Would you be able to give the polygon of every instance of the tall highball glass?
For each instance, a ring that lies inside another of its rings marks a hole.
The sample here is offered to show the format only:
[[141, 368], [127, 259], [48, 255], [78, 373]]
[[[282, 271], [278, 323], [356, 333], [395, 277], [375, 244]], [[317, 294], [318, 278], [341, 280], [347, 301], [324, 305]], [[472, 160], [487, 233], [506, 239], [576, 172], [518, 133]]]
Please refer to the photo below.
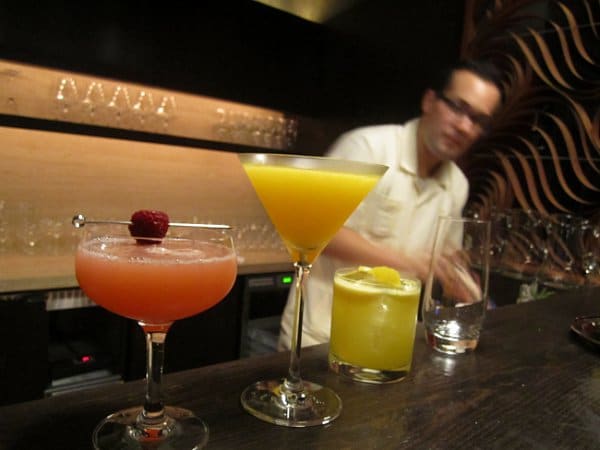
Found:
[[438, 218], [429, 271], [423, 296], [422, 315], [428, 343], [437, 351], [448, 354], [462, 354], [473, 351], [477, 346], [486, 311], [488, 295], [490, 247], [490, 222], [486, 220], [459, 218], [444, 216]]

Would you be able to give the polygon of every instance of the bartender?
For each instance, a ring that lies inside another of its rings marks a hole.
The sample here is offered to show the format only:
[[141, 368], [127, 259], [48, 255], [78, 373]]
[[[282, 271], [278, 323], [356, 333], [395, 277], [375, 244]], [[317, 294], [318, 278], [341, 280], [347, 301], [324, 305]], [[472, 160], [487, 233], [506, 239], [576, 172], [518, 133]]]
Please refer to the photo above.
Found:
[[[329, 341], [334, 272], [339, 268], [355, 265], [388, 266], [406, 273], [411, 273], [424, 280], [427, 274], [430, 249], [437, 217], [441, 215], [460, 216], [468, 198], [468, 181], [456, 163], [489, 129], [494, 115], [502, 103], [502, 89], [499, 70], [488, 61], [467, 60], [459, 62], [441, 72], [422, 96], [420, 117], [413, 119], [402, 125], [395, 124], [364, 127], [347, 132], [340, 137], [326, 154], [332, 157], [386, 165], [390, 168], [314, 263], [306, 285], [303, 324], [302, 347]], [[282, 317], [279, 344], [281, 350], [289, 349], [294, 315], [294, 295], [291, 291]]]

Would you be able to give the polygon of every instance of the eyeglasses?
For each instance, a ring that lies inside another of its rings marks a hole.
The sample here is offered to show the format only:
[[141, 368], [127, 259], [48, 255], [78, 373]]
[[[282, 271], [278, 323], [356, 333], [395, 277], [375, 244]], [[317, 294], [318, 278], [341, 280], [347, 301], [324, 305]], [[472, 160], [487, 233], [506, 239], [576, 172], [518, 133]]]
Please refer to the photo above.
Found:
[[459, 100], [454, 100], [447, 97], [443, 92], [440, 91], [435, 94], [456, 116], [464, 117], [465, 116], [478, 128], [483, 132], [487, 132], [491, 127], [492, 117], [486, 114], [478, 113], [472, 109], [470, 105]]

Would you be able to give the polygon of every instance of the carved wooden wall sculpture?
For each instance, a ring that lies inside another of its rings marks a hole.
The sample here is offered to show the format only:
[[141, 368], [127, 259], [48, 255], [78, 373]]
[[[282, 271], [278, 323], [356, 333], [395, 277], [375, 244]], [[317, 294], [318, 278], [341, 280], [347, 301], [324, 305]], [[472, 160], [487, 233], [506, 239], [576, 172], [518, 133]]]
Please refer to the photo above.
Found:
[[600, 0], [535, 1], [531, 0], [467, 0], [466, 9], [463, 57], [491, 58], [503, 70], [506, 102], [491, 133], [474, 149], [464, 167], [471, 182], [470, 208], [485, 216], [494, 209], [517, 208], [538, 210], [541, 214], [568, 213], [589, 217], [598, 216], [600, 209]]

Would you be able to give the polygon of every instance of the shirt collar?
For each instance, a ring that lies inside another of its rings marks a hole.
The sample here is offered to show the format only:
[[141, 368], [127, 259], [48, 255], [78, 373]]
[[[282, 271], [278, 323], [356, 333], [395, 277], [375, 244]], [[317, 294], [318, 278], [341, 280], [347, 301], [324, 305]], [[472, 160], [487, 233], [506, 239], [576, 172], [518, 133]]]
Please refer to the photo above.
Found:
[[397, 150], [397, 166], [399, 170], [413, 176], [417, 176], [417, 131], [419, 120], [418, 118], [409, 121], [405, 125], [405, 129], [400, 138], [397, 142], [399, 143]]
[[434, 175], [433, 179], [437, 181], [440, 186], [444, 189], [447, 189], [450, 185], [452, 174], [452, 170], [456, 163], [449, 161], [447, 162], [443, 162], [438, 169]]

